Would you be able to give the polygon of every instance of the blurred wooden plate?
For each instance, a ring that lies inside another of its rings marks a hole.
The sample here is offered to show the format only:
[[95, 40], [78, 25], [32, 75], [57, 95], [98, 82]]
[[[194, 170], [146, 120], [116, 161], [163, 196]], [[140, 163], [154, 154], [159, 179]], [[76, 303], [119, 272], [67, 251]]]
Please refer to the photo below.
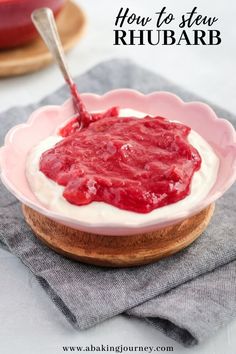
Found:
[[[7, 50], [0, 50], [0, 77], [6, 77], [24, 74], [38, 70], [46, 66], [52, 62], [52, 57], [42, 40], [39, 38], [27, 45], [13, 49]], [[84, 13], [80, 7], [72, 1], [69, 0], [57, 18], [57, 24], [65, 52], [73, 47], [82, 35], [84, 31], [86, 20]]]

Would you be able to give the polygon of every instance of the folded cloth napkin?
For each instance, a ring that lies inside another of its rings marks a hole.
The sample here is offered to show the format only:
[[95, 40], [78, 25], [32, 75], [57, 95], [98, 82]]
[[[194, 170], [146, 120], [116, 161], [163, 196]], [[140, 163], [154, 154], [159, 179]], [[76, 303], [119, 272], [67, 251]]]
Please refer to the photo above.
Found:
[[[236, 246], [235, 237], [236, 185], [217, 202], [215, 214], [211, 223], [202, 236], [189, 247], [177, 254], [150, 265], [133, 268], [117, 269], [104, 269], [71, 261], [53, 252], [36, 239], [24, 221], [19, 203], [1, 184], [0, 189], [0, 241], [6, 245], [10, 251], [20, 258], [25, 265], [30, 268], [54, 303], [72, 324], [79, 329], [85, 329], [118, 314], [124, 313], [129, 316], [139, 317], [147, 321], [170, 337], [188, 346], [201, 342], [236, 316]], [[81, 91], [101, 93], [120, 87], [133, 88], [146, 93], [158, 90], [173, 91], [185, 100], [203, 100], [172, 84], [165, 79], [139, 67], [126, 60], [111, 60], [97, 66], [76, 80]], [[15, 107], [0, 115], [1, 132], [0, 137], [0, 144], [2, 144], [4, 135], [10, 127], [27, 119], [29, 115], [36, 107], [47, 104], [58, 104], [63, 102], [68, 95], [67, 89], [63, 87], [40, 102], [26, 107]], [[236, 118], [218, 107], [213, 106], [218, 115], [229, 119], [232, 123], [236, 123]]]

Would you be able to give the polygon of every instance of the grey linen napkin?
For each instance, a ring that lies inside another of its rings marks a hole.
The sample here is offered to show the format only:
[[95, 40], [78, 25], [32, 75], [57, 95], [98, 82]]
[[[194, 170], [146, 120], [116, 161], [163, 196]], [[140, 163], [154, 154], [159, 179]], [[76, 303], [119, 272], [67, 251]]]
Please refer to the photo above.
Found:
[[[118, 314], [124, 313], [129, 316], [141, 317], [170, 337], [189, 347], [201, 342], [236, 316], [236, 250], [235, 233], [236, 185], [218, 201], [214, 217], [209, 227], [193, 245], [175, 255], [150, 265], [135, 268], [115, 269], [105, 269], [74, 262], [58, 255], [46, 247], [36, 239], [22, 217], [19, 203], [15, 199], [4, 187], [0, 184], [0, 240], [13, 253], [20, 258], [25, 265], [30, 268], [54, 303], [70, 322], [79, 329], [85, 329]], [[126, 60], [112, 60], [100, 64], [76, 80], [81, 92], [103, 93], [111, 89], [123, 87], [136, 89], [146, 93], [158, 90], [164, 90], [176, 93], [185, 100], [203, 100], [172, 84], [163, 78], [139, 67]], [[61, 104], [68, 95], [67, 89], [63, 87], [38, 103], [25, 107], [15, 107], [0, 115], [0, 144], [2, 144], [4, 135], [10, 127], [25, 120], [36, 107], [47, 104]], [[219, 116], [224, 117], [235, 123], [236, 119], [233, 115], [213, 105]]]

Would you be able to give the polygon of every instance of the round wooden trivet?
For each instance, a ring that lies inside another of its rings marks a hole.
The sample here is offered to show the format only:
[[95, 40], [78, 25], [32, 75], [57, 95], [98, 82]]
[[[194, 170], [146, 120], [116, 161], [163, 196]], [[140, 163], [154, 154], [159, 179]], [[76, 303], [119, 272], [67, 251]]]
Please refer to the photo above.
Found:
[[55, 251], [69, 258], [83, 262], [101, 266], [120, 267], [135, 266], [150, 263], [157, 260], [177, 252], [189, 245], [205, 230], [214, 212], [214, 203], [204, 210], [190, 218], [171, 226], [160, 229], [154, 232], [125, 236], [109, 236], [92, 234], [70, 228], [54, 221], [48, 218], [28, 207], [23, 204], [23, 213], [26, 221], [38, 238]]
[[[26, 45], [12, 49], [0, 51], [0, 77], [14, 76], [31, 72], [38, 70], [46, 66], [53, 61], [52, 57], [43, 41], [39, 38]], [[83, 33], [85, 28], [86, 20], [84, 13], [80, 7], [72, 1], [68, 0], [56, 20], [64, 50], [67, 51], [74, 46]]]

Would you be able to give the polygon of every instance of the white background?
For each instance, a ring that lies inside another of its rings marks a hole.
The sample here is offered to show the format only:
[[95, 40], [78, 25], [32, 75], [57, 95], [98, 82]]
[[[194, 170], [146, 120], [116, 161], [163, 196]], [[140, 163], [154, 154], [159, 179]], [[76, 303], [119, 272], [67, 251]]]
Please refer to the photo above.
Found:
[[[154, 71], [233, 112], [236, 112], [236, 26], [235, 22], [236, 4], [234, 0], [223, 1], [219, 0], [178, 0], [159, 1], [153, 0], [115, 0], [76, 0], [86, 12], [88, 19], [88, 27], [87, 34], [68, 56], [68, 61], [73, 75], [82, 73], [100, 61], [114, 57], [128, 57], [145, 67]], [[89, 330], [79, 333], [70, 326], [48, 298], [29, 271], [18, 259], [1, 249], [0, 254], [0, 352], [4, 354], [18, 353], [23, 354], [53, 354], [62, 353], [61, 345], [97, 345], [101, 344], [120, 345], [140, 345], [144, 346], [174, 345], [174, 353], [222, 354], [223, 353], [232, 354], [236, 353], [236, 320], [220, 331], [205, 343], [190, 349], [186, 349], [166, 337], [153, 328], [141, 321], [119, 316]], [[177, 16], [197, 6], [202, 14], [219, 17], [217, 28], [221, 30], [223, 43], [219, 46], [213, 47], [201, 46], [147, 47], [113, 47], [113, 31], [115, 18], [121, 6], [129, 6], [131, 10], [141, 15], [151, 16], [165, 6]], [[62, 79], [56, 67], [52, 66], [42, 71], [22, 77], [0, 80], [0, 111], [15, 105], [22, 105], [38, 100], [58, 87], [62, 84]]]

